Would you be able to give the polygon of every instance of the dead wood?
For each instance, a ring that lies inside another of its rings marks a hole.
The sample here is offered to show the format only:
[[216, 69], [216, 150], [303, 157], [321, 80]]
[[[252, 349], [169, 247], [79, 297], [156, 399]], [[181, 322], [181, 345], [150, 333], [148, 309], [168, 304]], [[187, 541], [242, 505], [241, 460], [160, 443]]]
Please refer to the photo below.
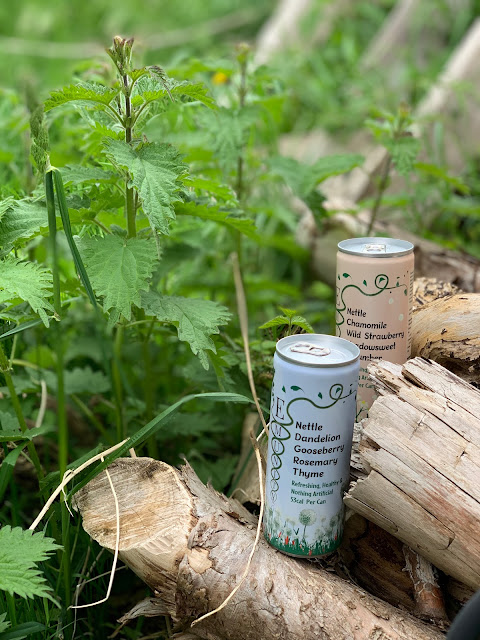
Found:
[[[396, 640], [430, 640], [443, 637], [441, 633], [369, 595], [357, 587], [306, 562], [293, 559], [279, 553], [262, 540], [255, 554], [253, 565], [246, 581], [226, 608], [190, 629], [190, 622], [220, 605], [236, 584], [245, 566], [254, 539], [255, 519], [238, 502], [228, 499], [202, 484], [188, 465], [178, 471], [163, 463], [146, 458], [116, 460], [109, 469], [120, 507], [120, 556], [157, 594], [174, 620], [179, 638], [218, 640], [321, 640], [373, 640], [381, 637]], [[85, 530], [103, 546], [112, 549], [115, 543], [115, 510], [106, 476], [103, 472], [76, 495]]]
[[464, 293], [454, 285], [448, 282], [441, 281], [434, 278], [428, 278], [422, 277], [415, 279], [413, 289], [413, 310], [435, 300], [446, 297], [449, 297], [457, 293]]
[[480, 587], [480, 495], [478, 484], [480, 467], [480, 392], [435, 362], [416, 357], [402, 366], [384, 362], [369, 365], [369, 370], [380, 394], [365, 420], [359, 448], [368, 476], [356, 482], [345, 498], [345, 503], [407, 544], [443, 571], [473, 588]]
[[459, 294], [434, 300], [415, 310], [413, 314], [412, 325], [412, 356], [420, 356], [434, 360], [472, 384], [480, 385], [480, 294], [470, 293]]
[[[336, 199], [327, 203], [327, 208], [338, 212], [326, 220], [322, 228], [318, 228], [312, 214], [304, 208], [300, 211], [301, 217], [296, 236], [299, 244], [311, 251], [311, 267], [315, 275], [325, 282], [333, 286], [335, 282], [337, 243], [348, 238], [366, 236], [370, 213], [361, 210], [351, 201]], [[448, 249], [410, 233], [390, 222], [385, 223], [378, 221], [374, 227], [375, 235], [404, 239], [413, 243], [415, 247], [415, 277], [435, 278], [452, 284], [467, 292], [480, 292], [480, 261], [471, 256]]]

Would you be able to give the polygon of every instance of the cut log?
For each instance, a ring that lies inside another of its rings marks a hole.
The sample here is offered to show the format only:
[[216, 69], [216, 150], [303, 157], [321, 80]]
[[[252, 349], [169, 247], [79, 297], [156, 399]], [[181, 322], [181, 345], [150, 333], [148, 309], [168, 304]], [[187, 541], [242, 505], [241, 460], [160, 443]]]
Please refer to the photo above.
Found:
[[[178, 471], [163, 463], [146, 458], [116, 460], [109, 469], [119, 504], [120, 518], [120, 557], [157, 593], [177, 625], [178, 638], [218, 640], [366, 640], [385, 638], [393, 640], [432, 640], [442, 638], [443, 634], [373, 597], [349, 583], [309, 563], [282, 555], [262, 540], [256, 550], [248, 577], [225, 608], [191, 628], [191, 622], [220, 605], [238, 582], [246, 565], [254, 540], [256, 521], [238, 502], [228, 499], [202, 484], [188, 465]], [[82, 515], [85, 530], [104, 547], [115, 548], [116, 528], [115, 507], [107, 477], [104, 471], [76, 495], [77, 505]]]
[[380, 394], [364, 423], [359, 450], [368, 473], [367, 477], [356, 482], [344, 499], [348, 506], [393, 534], [446, 573], [473, 588], [480, 588], [480, 493], [478, 481], [480, 475], [480, 392], [435, 362], [416, 357], [402, 366], [384, 362], [369, 364], [369, 370]]
[[463, 293], [432, 301], [414, 311], [412, 322], [412, 356], [420, 356], [434, 360], [442, 365], [468, 382], [480, 387], [480, 294], [467, 294]]

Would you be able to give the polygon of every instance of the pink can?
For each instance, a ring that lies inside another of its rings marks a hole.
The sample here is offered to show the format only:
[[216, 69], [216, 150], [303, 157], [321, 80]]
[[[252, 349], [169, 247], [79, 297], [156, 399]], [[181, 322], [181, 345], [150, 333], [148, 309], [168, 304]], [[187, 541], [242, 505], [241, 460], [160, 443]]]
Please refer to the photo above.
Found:
[[376, 396], [374, 387], [368, 376], [366, 367], [371, 360], [385, 360], [402, 365], [411, 355], [411, 314], [413, 295], [414, 265], [413, 244], [407, 241], [389, 238], [366, 237], [344, 240], [338, 244], [336, 291], [336, 335], [351, 341], [360, 348], [360, 369], [357, 399], [357, 422], [365, 417]]

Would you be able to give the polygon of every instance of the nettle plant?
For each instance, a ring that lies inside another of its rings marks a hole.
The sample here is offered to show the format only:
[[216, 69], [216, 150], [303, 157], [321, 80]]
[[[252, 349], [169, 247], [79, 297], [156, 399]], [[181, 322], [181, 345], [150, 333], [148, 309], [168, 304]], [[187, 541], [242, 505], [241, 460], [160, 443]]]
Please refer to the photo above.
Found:
[[[0, 206], [0, 368], [6, 386], [0, 388], [0, 438], [3, 460], [0, 470], [0, 497], [14, 495], [7, 510], [0, 508], [0, 523], [20, 523], [20, 508], [28, 514], [38, 497], [18, 492], [12, 477], [18, 458], [27, 456], [45, 499], [68, 466], [76, 467], [104, 447], [129, 437], [127, 443], [77, 481], [76, 490], [115, 457], [146, 445], [150, 455], [177, 464], [185, 453], [203, 480], [210, 479], [218, 490], [229, 485], [237, 459], [243, 413], [236, 408], [219, 411], [203, 408], [203, 399], [249, 402], [240, 333], [233, 313], [235, 294], [228, 255], [237, 252], [247, 287], [252, 326], [262, 324], [283, 304], [282, 313], [268, 324], [274, 334], [312, 329], [302, 316], [305, 252], [296, 245], [292, 235], [298, 220], [288, 203], [293, 194], [309, 204], [317, 216], [325, 215], [317, 188], [324, 179], [360, 165], [364, 158], [356, 155], [333, 156], [308, 166], [277, 153], [283, 106], [289, 95], [265, 68], [249, 69], [249, 47], [239, 46], [235, 60], [207, 63], [191, 60], [178, 65], [182, 81], [172, 79], [158, 66], [135, 67], [132, 60], [132, 41], [117, 37], [108, 52], [115, 74], [103, 68], [89, 71], [89, 78], [51, 93], [44, 106], [29, 98], [32, 155], [37, 167], [37, 187], [32, 173], [23, 184], [28, 195], [3, 199]], [[0, 604], [4, 590], [12, 624], [36, 618], [28, 606], [16, 620], [14, 596], [48, 595], [67, 607], [85, 557], [81, 550], [91, 543], [61, 507], [45, 529], [57, 542], [46, 539], [45, 545], [17, 529], [3, 528], [0, 546], [15, 543], [18, 554], [30, 543], [39, 547], [28, 563], [32, 569], [62, 542], [61, 564], [29, 591], [12, 578], [0, 584]], [[262, 339], [252, 344], [254, 368], [259, 377], [270, 371], [274, 342]], [[193, 79], [199, 75], [212, 79], [220, 107], [209, 94], [206, 86]], [[60, 625], [68, 625], [69, 615], [64, 608]], [[295, 299], [299, 314], [285, 307]], [[261, 389], [266, 405], [269, 388]]]

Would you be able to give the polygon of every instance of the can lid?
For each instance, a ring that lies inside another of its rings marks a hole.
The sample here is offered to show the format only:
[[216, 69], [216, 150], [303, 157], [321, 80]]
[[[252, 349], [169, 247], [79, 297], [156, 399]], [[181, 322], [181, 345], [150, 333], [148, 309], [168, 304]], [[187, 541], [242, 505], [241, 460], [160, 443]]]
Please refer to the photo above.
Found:
[[413, 251], [414, 247], [412, 243], [405, 240], [381, 237], [361, 237], [359, 238], [353, 238], [342, 241], [338, 244], [339, 251], [345, 253], [365, 257], [387, 258], [400, 256], [409, 254]]
[[311, 367], [336, 367], [345, 365], [354, 362], [360, 358], [360, 350], [355, 344], [345, 339], [333, 336], [321, 334], [305, 334], [300, 336], [296, 335], [286, 337], [278, 341], [276, 347], [276, 352], [280, 358], [289, 362]]

